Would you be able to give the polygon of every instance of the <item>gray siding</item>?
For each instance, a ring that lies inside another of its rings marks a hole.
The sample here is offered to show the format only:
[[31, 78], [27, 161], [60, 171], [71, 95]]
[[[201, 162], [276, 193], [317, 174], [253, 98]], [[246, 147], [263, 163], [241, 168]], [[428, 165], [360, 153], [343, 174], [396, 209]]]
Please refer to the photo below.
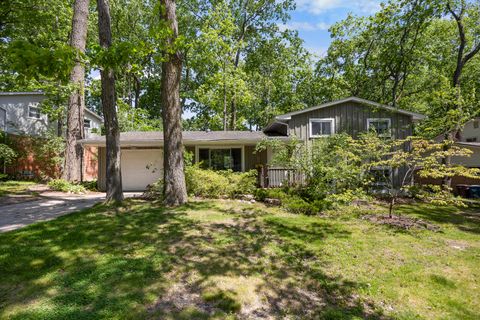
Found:
[[335, 118], [335, 133], [347, 133], [355, 137], [359, 134], [367, 131], [367, 118], [391, 118], [392, 137], [396, 139], [402, 139], [412, 134], [412, 120], [411, 116], [363, 105], [353, 102], [347, 102], [347, 103], [315, 110], [293, 116], [289, 122], [289, 135], [294, 136], [302, 140], [309, 141], [309, 119], [314, 118]]

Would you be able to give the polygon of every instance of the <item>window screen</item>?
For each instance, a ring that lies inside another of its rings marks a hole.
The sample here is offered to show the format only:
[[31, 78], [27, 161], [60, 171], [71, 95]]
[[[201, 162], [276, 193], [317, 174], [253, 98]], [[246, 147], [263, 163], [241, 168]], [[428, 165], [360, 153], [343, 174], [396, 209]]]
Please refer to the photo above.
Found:
[[325, 120], [312, 120], [310, 121], [311, 129], [311, 137], [325, 136], [334, 134], [333, 133], [333, 120], [327, 119]]
[[41, 115], [39, 108], [37, 107], [30, 106], [29, 109], [29, 117], [33, 118], [40, 119]]

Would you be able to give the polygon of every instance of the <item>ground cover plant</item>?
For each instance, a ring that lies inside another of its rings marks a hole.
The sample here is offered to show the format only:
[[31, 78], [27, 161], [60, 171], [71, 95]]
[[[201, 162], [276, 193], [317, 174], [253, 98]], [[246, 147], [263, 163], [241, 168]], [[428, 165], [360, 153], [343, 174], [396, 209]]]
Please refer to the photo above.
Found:
[[6, 181], [0, 181], [0, 197], [11, 195], [15, 195], [28, 193], [28, 188], [36, 184], [35, 182], [29, 181], [22, 181], [8, 180]]
[[405, 230], [372, 223], [362, 218], [364, 214], [385, 214], [387, 207], [348, 207], [320, 216], [293, 215], [282, 210], [234, 200], [196, 201], [170, 210], [154, 202], [132, 199], [119, 206], [99, 205], [84, 211], [0, 235], [0, 318], [10, 319], [123, 318], [164, 319], [263, 319], [273, 318], [334, 319], [378, 318], [391, 319], [478, 319], [480, 312], [478, 299], [480, 251], [480, 208], [439, 207], [426, 204], [402, 205], [397, 209], [401, 214], [424, 220], [439, 227], [439, 232], [419, 229]]

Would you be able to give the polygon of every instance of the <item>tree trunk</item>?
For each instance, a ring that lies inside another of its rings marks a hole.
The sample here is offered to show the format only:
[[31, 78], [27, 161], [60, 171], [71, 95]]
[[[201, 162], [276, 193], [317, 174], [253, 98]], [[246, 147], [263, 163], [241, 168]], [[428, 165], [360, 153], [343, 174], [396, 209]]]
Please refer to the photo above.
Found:
[[[165, 61], [162, 65], [161, 94], [162, 100], [163, 129], [164, 137], [164, 203], [169, 206], [177, 206], [187, 202], [187, 197], [184, 172], [184, 166], [182, 136], [180, 96], [180, 86], [182, 67], [182, 59], [180, 51], [177, 50], [173, 53], [168, 53]], [[176, 5], [174, 0], [161, 0], [163, 7], [162, 18], [172, 30], [172, 35], [167, 41], [169, 46], [174, 46], [176, 37], [178, 36], [178, 27], [176, 15]]]
[[[121, 202], [123, 198], [121, 171], [120, 133], [117, 116], [116, 107], [116, 100], [114, 70], [107, 68], [102, 68], [100, 72], [101, 74], [101, 83], [102, 89], [101, 98], [104, 117], [106, 136], [106, 201]], [[108, 49], [112, 44], [110, 13], [108, 0], [97, 0], [99, 35], [100, 46], [104, 49]]]
[[[84, 138], [84, 107], [85, 103], [84, 92], [84, 83], [85, 71], [79, 56], [75, 65], [70, 75], [70, 82], [75, 85], [75, 89], [69, 98], [67, 114], [66, 146], [65, 155], [65, 162], [63, 178], [69, 181], [82, 181], [82, 172], [83, 150], [82, 146], [77, 143], [77, 141]], [[89, 0], [76, 0], [74, 6], [74, 11], [72, 23], [72, 28], [70, 41], [70, 45], [80, 53], [84, 53], [85, 49], [87, 34], [88, 12]]]

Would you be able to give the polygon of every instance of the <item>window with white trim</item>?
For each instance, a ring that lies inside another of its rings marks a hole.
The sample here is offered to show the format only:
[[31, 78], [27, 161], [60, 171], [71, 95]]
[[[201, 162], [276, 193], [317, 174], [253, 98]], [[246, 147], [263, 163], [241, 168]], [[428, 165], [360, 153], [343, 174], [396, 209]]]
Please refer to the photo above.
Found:
[[318, 119], [310, 119], [309, 122], [310, 138], [313, 138], [329, 136], [334, 134], [335, 132], [335, 128], [334, 119], [332, 118], [320, 118]]
[[91, 121], [90, 119], [86, 119], [85, 117], [84, 122], [84, 128], [89, 129], [91, 128]]
[[367, 121], [367, 129], [368, 131], [373, 130], [380, 136], [386, 137], [390, 137], [391, 135], [391, 119], [389, 118], [368, 118]]
[[202, 167], [211, 169], [216, 170], [228, 170], [230, 169], [236, 172], [242, 172], [242, 148], [199, 148], [198, 151], [199, 161]]
[[41, 117], [41, 115], [40, 108], [39, 108], [35, 106], [29, 106], [28, 112], [28, 116], [31, 118], [40, 119]]

